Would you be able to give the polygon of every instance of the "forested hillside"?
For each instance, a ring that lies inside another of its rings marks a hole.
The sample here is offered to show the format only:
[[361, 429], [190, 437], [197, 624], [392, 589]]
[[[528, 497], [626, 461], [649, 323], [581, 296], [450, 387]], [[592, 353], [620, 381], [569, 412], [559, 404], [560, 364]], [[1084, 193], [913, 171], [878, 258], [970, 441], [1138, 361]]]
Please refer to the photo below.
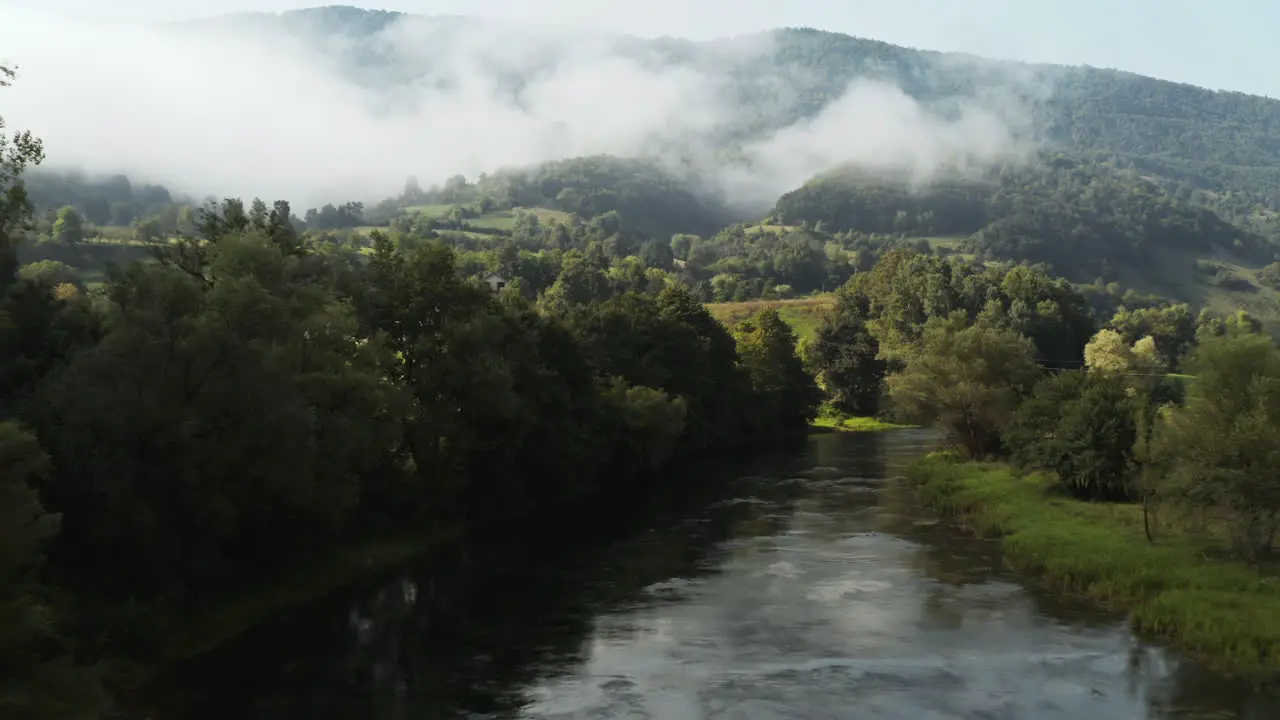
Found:
[[[1219, 92], [1114, 70], [1005, 62], [908, 48], [832, 32], [795, 28], [772, 31], [763, 36], [700, 42], [672, 39], [615, 38], [619, 52], [648, 62], [694, 68], [730, 78], [727, 92], [742, 110], [722, 136], [729, 144], [810, 118], [843, 94], [853, 79], [886, 80], [940, 113], [952, 113], [967, 99], [998, 96], [1004, 105], [1027, 106], [1034, 116], [1033, 132], [1056, 150], [1107, 151], [1191, 188], [1231, 190], [1276, 209], [1280, 204], [1280, 101], [1232, 92]], [[436, 70], [429, 57], [396, 54], [379, 35], [406, 18], [414, 20], [414, 35], [447, 51], [451, 35], [485, 25], [486, 21], [471, 18], [406, 16], [398, 13], [335, 6], [271, 14], [233, 15], [201, 23], [287, 34], [317, 43], [338, 37], [353, 41], [339, 45], [342, 68], [359, 83], [391, 86]], [[527, 79], [553, 66], [564, 52], [545, 52], [523, 72]], [[518, 96], [523, 78], [511, 76], [510, 87]]]

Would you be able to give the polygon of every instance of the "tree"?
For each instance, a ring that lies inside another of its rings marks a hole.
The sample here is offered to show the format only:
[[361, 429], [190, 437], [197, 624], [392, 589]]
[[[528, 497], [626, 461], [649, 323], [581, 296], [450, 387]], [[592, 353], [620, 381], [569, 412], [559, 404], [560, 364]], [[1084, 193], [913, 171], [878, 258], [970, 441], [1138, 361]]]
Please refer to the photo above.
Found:
[[813, 339], [806, 347], [808, 362], [816, 371], [833, 407], [843, 413], [858, 416], [874, 416], [878, 413], [886, 364], [879, 356], [879, 344], [868, 329], [865, 317], [865, 303], [860, 303], [858, 296], [842, 294], [832, 310], [822, 318]]
[[84, 221], [81, 215], [72, 206], [65, 206], [58, 211], [57, 218], [53, 227], [53, 239], [58, 242], [74, 246], [84, 241], [85, 235]]
[[1014, 413], [1020, 399], [1037, 379], [1039, 372], [1033, 360], [1034, 347], [1030, 340], [1012, 331], [994, 328], [984, 324], [968, 326], [962, 312], [945, 318], [933, 318], [926, 323], [920, 341], [894, 354], [903, 364], [903, 369], [887, 377], [888, 396], [899, 413], [909, 420], [931, 424], [944, 431], [948, 439], [972, 458], [982, 458], [1000, 449], [1000, 431]]
[[781, 432], [795, 432], [805, 427], [816, 414], [821, 395], [812, 377], [806, 371], [796, 351], [796, 339], [790, 327], [780, 319], [775, 309], [765, 308], [736, 326], [733, 334], [737, 343], [738, 354], [759, 402], [755, 411], [759, 420], [767, 427], [775, 427]]
[[57, 634], [53, 609], [45, 602], [39, 576], [44, 560], [44, 544], [57, 534], [59, 518], [43, 510], [34, 485], [47, 481], [50, 470], [50, 458], [40, 447], [36, 438], [13, 421], [0, 422], [0, 713], [6, 718], [27, 720], [92, 718], [103, 701], [94, 674], [73, 666], [63, 640]]
[[41, 260], [24, 266], [19, 270], [18, 277], [51, 289], [63, 284], [69, 284], [75, 286], [79, 291], [84, 291], [84, 284], [76, 270], [65, 263], [53, 260]]
[[641, 245], [638, 255], [639, 259], [647, 267], [667, 271], [673, 267], [674, 253], [670, 244], [661, 242], [657, 240], [650, 240]]
[[1246, 558], [1259, 560], [1271, 555], [1280, 524], [1280, 351], [1271, 339], [1254, 333], [1208, 339], [1196, 349], [1187, 364], [1195, 376], [1186, 407], [1165, 413], [1156, 431], [1152, 456], [1160, 477], [1160, 494], [1178, 507], [1227, 521], [1235, 549]]
[[1076, 497], [1091, 500], [1119, 500], [1127, 496], [1129, 478], [1133, 462], [1133, 450], [1137, 435], [1131, 398], [1124, 383], [1116, 376], [1076, 371], [1056, 373], [1038, 383], [1031, 395], [1020, 405], [1003, 432], [1005, 447], [1021, 466], [1050, 469], [1056, 473], [1057, 481]]
[[[31, 216], [31, 207], [26, 187], [21, 181], [21, 176], [28, 167], [38, 165], [44, 158], [43, 143], [28, 131], [18, 132], [10, 136], [4, 132], [7, 128], [4, 118], [0, 115], [0, 290], [4, 289], [12, 279], [17, 268], [16, 233], [29, 227]], [[15, 70], [0, 64], [0, 88], [8, 87], [15, 76]]]

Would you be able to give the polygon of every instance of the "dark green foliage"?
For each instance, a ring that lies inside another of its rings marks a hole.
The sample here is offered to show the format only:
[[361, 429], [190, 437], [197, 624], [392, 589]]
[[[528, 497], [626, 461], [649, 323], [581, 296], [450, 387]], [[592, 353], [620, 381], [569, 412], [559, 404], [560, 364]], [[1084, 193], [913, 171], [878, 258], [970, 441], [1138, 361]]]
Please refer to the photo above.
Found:
[[[67, 631], [78, 656], [149, 661], [163, 657], [165, 642], [186, 617], [214, 608], [319, 553], [375, 532], [421, 531], [509, 519], [602, 485], [632, 481], [682, 455], [802, 431], [818, 398], [794, 351], [795, 337], [774, 315], [737, 343], [686, 288], [610, 295], [597, 247], [577, 255], [581, 273], [562, 272], [563, 315], [540, 310], [510, 291], [497, 294], [465, 277], [451, 248], [429, 239], [397, 248], [389, 237], [375, 234], [367, 263], [327, 250], [322, 239], [296, 233], [287, 205], [229, 200], [204, 207], [187, 238], [155, 248], [155, 261], [110, 268], [104, 294], [93, 302], [54, 283], [67, 273], [57, 264], [33, 265], [24, 278], [6, 284], [3, 408], [31, 425], [30, 456], [51, 459], [37, 478], [40, 503], [63, 520], [56, 534], [32, 491], [3, 506], [40, 521], [24, 547], [48, 541], [51, 559], [44, 578], [75, 599]], [[15, 582], [13, 602], [33, 607], [39, 586]], [[38, 657], [60, 658], [54, 637]], [[25, 644], [13, 652], [36, 658]], [[90, 676], [70, 668], [69, 680]]]
[[65, 638], [60, 638], [54, 609], [48, 605], [40, 578], [44, 544], [57, 533], [60, 518], [42, 509], [35, 486], [46, 480], [52, 463], [35, 438], [13, 421], [0, 422], [0, 603], [0, 714], [20, 720], [73, 720], [93, 717], [102, 700], [93, 675], [74, 666], [70, 659]]
[[841, 172], [818, 178], [780, 199], [774, 215], [785, 222], [822, 222], [829, 231], [851, 231], [861, 233], [899, 233], [911, 236], [961, 236], [964, 249], [994, 259], [1048, 263], [1057, 273], [1077, 282], [1089, 282], [1118, 268], [1150, 262], [1156, 253], [1179, 251], [1204, 255], [1223, 250], [1256, 261], [1271, 261], [1279, 249], [1262, 238], [1225, 221], [1211, 211], [1180, 198], [1135, 172], [1108, 163], [1048, 156], [1026, 169], [1007, 168], [987, 180], [958, 181], [944, 180], [917, 190]]
[[1014, 460], [1025, 467], [1046, 468], [1056, 472], [1058, 482], [1076, 498], [1094, 500], [1119, 500], [1128, 497], [1128, 481], [1133, 461], [1132, 453], [1136, 438], [1134, 401], [1126, 392], [1126, 386], [1119, 378], [1082, 371], [1055, 373], [1037, 384], [1033, 392], [1020, 406], [1002, 433], [1006, 448]]
[[42, 170], [28, 174], [25, 181], [30, 198], [38, 213], [68, 206], [75, 208], [92, 224], [127, 226], [136, 220], [160, 213], [176, 201], [164, 187], [149, 185], [136, 185], [123, 175], [92, 178], [76, 172], [55, 172]]
[[805, 427], [816, 415], [821, 397], [812, 377], [805, 370], [795, 350], [796, 340], [791, 330], [772, 309], [763, 309], [754, 316], [740, 323], [734, 330], [740, 356], [754, 393], [751, 412], [747, 419], [757, 433], [767, 434], [793, 431]]
[[854, 312], [867, 318], [868, 329], [881, 345], [900, 346], [917, 340], [926, 321], [960, 311], [967, 318], [1014, 330], [1034, 340], [1037, 360], [1070, 364], [1082, 360], [1083, 347], [1095, 329], [1082, 296], [1064, 281], [1050, 277], [1041, 270], [1027, 267], [999, 268], [979, 268], [963, 262], [901, 250], [887, 252], [870, 272], [857, 274], [838, 295], [839, 312]]
[[817, 371], [832, 406], [839, 412], [854, 416], [874, 417], [878, 414], [886, 363], [879, 356], [879, 344], [867, 328], [865, 307], [858, 307], [860, 298], [848, 300], [843, 294], [831, 312], [824, 316], [811, 343], [807, 347], [808, 361]]
[[1255, 333], [1239, 333], [1204, 339], [1188, 360], [1188, 370], [1196, 375], [1185, 408], [1164, 414], [1156, 428], [1152, 454], [1158, 493], [1178, 507], [1225, 524], [1236, 551], [1253, 561], [1270, 558], [1280, 530], [1280, 349], [1272, 339]]
[[886, 378], [888, 395], [898, 415], [912, 422], [932, 424], [945, 433], [948, 441], [970, 458], [981, 459], [1001, 451], [1001, 431], [1037, 378], [1031, 340], [1015, 332], [983, 322], [970, 325], [962, 312], [957, 311], [947, 316], [932, 316], [921, 329], [919, 340], [893, 350], [902, 368]]
[[507, 170], [492, 174], [472, 184], [460, 176], [422, 195], [425, 202], [468, 203], [486, 200], [497, 209], [520, 207], [547, 207], [571, 213], [586, 220], [604, 223], [608, 228], [606, 235], [617, 234], [665, 241], [676, 233], [710, 234], [730, 220], [730, 214], [718, 200], [703, 193], [696, 178], [684, 179], [651, 160], [620, 158], [602, 155], [549, 162], [527, 169]]
[[992, 184], [945, 181], [914, 191], [904, 182], [898, 183], [876, 176], [864, 177], [851, 171], [840, 171], [812, 181], [800, 188], [784, 195], [777, 201], [773, 216], [782, 224], [821, 223], [827, 231], [854, 231], [864, 233], [904, 233], [912, 235], [967, 235], [982, 229], [990, 220], [990, 198], [997, 188]]

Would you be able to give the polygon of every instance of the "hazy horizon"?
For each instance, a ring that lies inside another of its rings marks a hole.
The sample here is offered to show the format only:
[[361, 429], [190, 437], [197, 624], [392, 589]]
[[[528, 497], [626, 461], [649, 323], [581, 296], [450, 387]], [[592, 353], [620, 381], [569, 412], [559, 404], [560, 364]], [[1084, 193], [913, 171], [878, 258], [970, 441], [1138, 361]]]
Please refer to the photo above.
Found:
[[[954, 116], [934, 115], [894, 85], [869, 79], [853, 82], [818, 115], [780, 128], [741, 147], [744, 163], [728, 168], [715, 159], [712, 138], [760, 107], [743, 108], [724, 99], [728, 74], [713, 63], [655, 67], [597, 28], [626, 20], [573, 14], [574, 3], [550, 3], [534, 29], [519, 24], [529, 20], [500, 2], [478, 2], [469, 14], [449, 0], [415, 8], [436, 14], [493, 15], [516, 24], [438, 29], [429, 18], [410, 15], [376, 37], [378, 49], [420, 81], [378, 91], [352, 83], [334, 59], [341, 47], [303, 44], [277, 35], [201, 25], [191, 33], [161, 23], [183, 18], [147, 14], [146, 22], [92, 19], [75, 0], [53, 0], [40, 10], [10, 8], [0, 29], [1, 60], [19, 65], [23, 76], [0, 96], [0, 111], [14, 128], [30, 129], [46, 141], [49, 167], [124, 174], [189, 194], [281, 198], [309, 206], [352, 199], [371, 201], [395, 194], [410, 175], [429, 185], [456, 174], [468, 175], [585, 154], [651, 155], [692, 164], [740, 205], [763, 206], [814, 175], [848, 163], [925, 180], [942, 167], [979, 168], [1024, 156], [1038, 144], [1026, 99], [1051, 95], [1053, 85], [1007, 67], [1004, 91], [966, 99]], [[751, 1], [716, 24], [711, 1], [685, 3], [721, 36], [740, 35], [761, 5]], [[766, 113], [782, 107], [800, 79], [774, 72], [750, 79], [778, 101]], [[223, 15], [245, 10], [235, 3], [173, 3], [168, 15]], [[760, 34], [726, 50], [736, 62], [770, 51], [771, 38]], [[515, 98], [505, 83], [512, 72], [538, 68]], [[153, 6], [152, 0], [127, 0], [113, 11], [118, 18]], [[291, 2], [260, 3], [253, 11], [279, 12]], [[857, 35], [893, 42], [871, 30]], [[807, 26], [802, 13], [786, 24]]]
[[[737, 206], [761, 208], [820, 172], [849, 163], [925, 180], [943, 166], [973, 169], [1022, 156], [1034, 146], [1028, 110], [1019, 99], [1000, 94], [968, 100], [944, 120], [886, 81], [857, 80], [815, 116], [784, 125], [739, 147], [742, 162], [728, 168], [716, 156], [718, 136], [760, 107], [746, 108], [729, 99], [728, 86], [741, 82], [724, 68], [771, 51], [772, 37], [762, 36], [720, 49], [714, 58], [688, 65], [655, 64], [613, 36], [594, 31], [495, 25], [440, 26], [429, 18], [404, 17], [369, 41], [414, 82], [374, 88], [351, 82], [339, 58], [348, 40], [327, 35], [298, 41], [273, 32], [211, 24], [188, 29], [147, 24], [76, 21], [28, 11], [0, 29], [0, 47], [7, 47], [23, 71], [18, 83], [3, 92], [3, 114], [14, 127], [30, 129], [46, 141], [48, 167], [122, 174], [194, 195], [258, 196], [310, 205], [354, 199], [372, 201], [396, 194], [410, 175], [429, 185], [456, 174], [468, 175], [582, 155], [653, 156], [693, 168]], [[783, 107], [799, 78], [771, 70], [748, 80], [777, 101], [765, 113]], [[1052, 92], [1010, 72], [1008, 84], [1032, 95]], [[528, 77], [515, 94], [508, 83], [512, 73]]]
[[[118, 0], [108, 8], [92, 0], [44, 0], [41, 11], [69, 17], [159, 22], [200, 18], [239, 12], [274, 12], [339, 4], [428, 15], [465, 15], [523, 22], [581, 26], [648, 37], [667, 35], [701, 40], [752, 33], [782, 27], [812, 27], [920, 49], [967, 53], [997, 59], [1112, 68], [1209, 88], [1280, 97], [1280, 79], [1267, 69], [1280, 63], [1280, 48], [1272, 41], [1270, 28], [1280, 25], [1280, 5], [1259, 0], [1220, 0], [1212, 5], [1194, 0], [1130, 0], [1122, 4], [1101, 0], [1043, 0], [1034, 4], [1010, 0], [973, 0], [964, 4], [946, 0], [902, 0], [892, 3], [858, 0], [779, 3], [763, 0], [681, 0], [677, 3], [654, 0], [639, 6], [619, 5], [602, 14], [598, 4], [575, 0], [544, 0], [535, 4], [504, 0], [391, 0], [376, 4], [307, 2], [303, 0], [222, 0], [214, 3], [185, 0]], [[0, 0], [0, 9], [20, 9], [31, 6], [26, 0]]]

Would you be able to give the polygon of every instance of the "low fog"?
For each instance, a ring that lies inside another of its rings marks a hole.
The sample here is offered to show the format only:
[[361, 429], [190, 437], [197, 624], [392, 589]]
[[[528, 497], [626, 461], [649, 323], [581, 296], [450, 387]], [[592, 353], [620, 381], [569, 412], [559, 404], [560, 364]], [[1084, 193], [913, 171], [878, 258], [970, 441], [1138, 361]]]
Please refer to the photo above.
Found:
[[[1022, 156], [1029, 150], [1030, 113], [1010, 96], [977, 99], [942, 120], [890, 84], [857, 80], [818, 116], [746, 143], [730, 168], [717, 160], [713, 136], [750, 116], [725, 96], [727, 66], [772, 52], [766, 35], [717, 44], [717, 58], [675, 68], [639, 51], [637, 41], [583, 30], [521, 27], [447, 19], [406, 18], [360, 44], [377, 49], [405, 78], [378, 86], [355, 82], [342, 68], [341, 53], [353, 50], [349, 40], [313, 37], [303, 41], [273, 32], [267, 19], [255, 30], [222, 22], [159, 26], [72, 22], [29, 13], [8, 16], [0, 29], [1, 60], [19, 66], [19, 80], [0, 94], [0, 110], [13, 128], [30, 129], [46, 141], [46, 168], [79, 168], [92, 173], [120, 172], [194, 195], [284, 198], [302, 206], [356, 199], [371, 201], [397, 194], [411, 174], [427, 185], [459, 173], [472, 178], [483, 172], [584, 154], [653, 155], [692, 164], [736, 205], [764, 205], [818, 173], [846, 164], [903, 172], [921, 182], [942, 166], [971, 169]], [[783, 101], [796, 78], [759, 78]], [[517, 94], [507, 84], [516, 72], [528, 79]]]

